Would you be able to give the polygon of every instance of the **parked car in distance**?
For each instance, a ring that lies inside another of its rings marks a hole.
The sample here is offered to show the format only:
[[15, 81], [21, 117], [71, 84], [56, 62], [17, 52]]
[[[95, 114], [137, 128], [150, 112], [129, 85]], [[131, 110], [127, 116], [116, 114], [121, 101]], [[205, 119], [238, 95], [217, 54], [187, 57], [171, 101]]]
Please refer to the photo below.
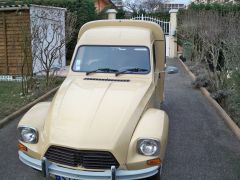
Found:
[[85, 24], [80, 30], [77, 43], [71, 64], [71, 68], [68, 75], [51, 102], [42, 102], [31, 108], [23, 117], [17, 126], [19, 141], [19, 158], [25, 164], [42, 172], [44, 176], [55, 176], [58, 180], [63, 177], [73, 179], [138, 179], [151, 177], [156, 179], [160, 177], [161, 169], [167, 145], [169, 120], [167, 114], [160, 109], [163, 101], [164, 81], [165, 72], [176, 73], [177, 69], [173, 67], [165, 68], [165, 39], [162, 29], [156, 24], [151, 22], [127, 20], [104, 20], [102, 21], [95, 21]]

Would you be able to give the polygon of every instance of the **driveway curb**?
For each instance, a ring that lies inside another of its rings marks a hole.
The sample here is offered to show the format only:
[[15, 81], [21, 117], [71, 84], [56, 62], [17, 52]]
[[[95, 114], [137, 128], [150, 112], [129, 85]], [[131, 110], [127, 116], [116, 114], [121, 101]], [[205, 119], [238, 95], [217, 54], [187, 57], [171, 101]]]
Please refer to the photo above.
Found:
[[4, 118], [5, 119], [0, 120], [0, 130], [5, 125], [18, 116], [25, 112], [33, 106], [39, 102], [43, 100], [48, 98], [50, 96], [57, 91], [60, 86], [57, 87], [51, 90], [42, 96], [38, 98], [32, 102], [26, 105], [15, 112]]
[[[230, 128], [239, 140], [240, 140], [240, 129], [236, 124], [226, 112], [211, 96], [207, 89], [203, 87], [201, 87], [200, 90], [202, 94], [206, 97], [209, 102], [216, 110], [219, 115], [223, 118], [225, 122]], [[190, 76], [193, 81], [197, 78], [196, 77], [189, 69], [184, 63], [183, 61], [179, 59], [179, 60], [181, 64], [184, 68], [186, 71]]]

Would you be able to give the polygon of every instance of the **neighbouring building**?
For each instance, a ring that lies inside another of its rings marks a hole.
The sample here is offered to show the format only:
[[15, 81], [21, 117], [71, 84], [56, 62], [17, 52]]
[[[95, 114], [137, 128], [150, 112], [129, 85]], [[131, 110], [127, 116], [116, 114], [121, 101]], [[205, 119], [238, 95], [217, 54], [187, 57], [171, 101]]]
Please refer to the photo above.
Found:
[[163, 3], [161, 6], [161, 10], [164, 11], [168, 12], [172, 9], [182, 9], [186, 8], [186, 5], [182, 3], [177, 3], [169, 2], [165, 2], [167, 3]]
[[112, 0], [112, 1], [117, 8], [122, 8], [123, 6], [123, 1], [121, 0]]
[[111, 0], [95, 0], [95, 5], [97, 12], [100, 12], [104, 9], [109, 6], [115, 6]]

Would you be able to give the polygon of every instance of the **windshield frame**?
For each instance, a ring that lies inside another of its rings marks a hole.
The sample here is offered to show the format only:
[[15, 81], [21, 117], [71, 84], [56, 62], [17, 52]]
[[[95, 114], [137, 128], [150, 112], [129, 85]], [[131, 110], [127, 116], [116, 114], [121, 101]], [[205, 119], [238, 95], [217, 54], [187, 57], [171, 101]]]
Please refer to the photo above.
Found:
[[[86, 73], [89, 71], [77, 71], [73, 69], [75, 62], [77, 58], [77, 55], [81, 47], [89, 47], [87, 46], [94, 47], [131, 47], [142, 48], [146, 48], [148, 52], [147, 51], [148, 59], [148, 63], [149, 67], [148, 71], [144, 72], [127, 72], [121, 75], [127, 74], [130, 75], [132, 74], [137, 75], [146, 75], [150, 74], [150, 73], [152, 70], [152, 65], [151, 61], [150, 50], [148, 46], [142, 45], [96, 45], [92, 44], [94, 45], [81, 45], [77, 47], [76, 53], [74, 53], [74, 59], [71, 65], [71, 70], [76, 73]], [[116, 74], [116, 72], [94, 72], [97, 74]]]

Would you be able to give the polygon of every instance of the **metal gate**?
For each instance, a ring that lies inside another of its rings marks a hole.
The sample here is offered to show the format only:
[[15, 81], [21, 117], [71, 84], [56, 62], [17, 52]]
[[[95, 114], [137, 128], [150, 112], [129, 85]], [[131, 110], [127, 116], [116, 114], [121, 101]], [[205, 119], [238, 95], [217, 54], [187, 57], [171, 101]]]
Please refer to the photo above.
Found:
[[159, 27], [160, 25], [165, 35], [166, 45], [166, 56], [169, 56], [170, 51], [169, 38], [170, 26], [170, 22], [161, 20], [160, 19], [148, 16], [144, 16], [142, 13], [142, 15], [131, 18], [134, 20], [138, 20], [149, 21], [154, 22], [158, 24], [159, 24]]

